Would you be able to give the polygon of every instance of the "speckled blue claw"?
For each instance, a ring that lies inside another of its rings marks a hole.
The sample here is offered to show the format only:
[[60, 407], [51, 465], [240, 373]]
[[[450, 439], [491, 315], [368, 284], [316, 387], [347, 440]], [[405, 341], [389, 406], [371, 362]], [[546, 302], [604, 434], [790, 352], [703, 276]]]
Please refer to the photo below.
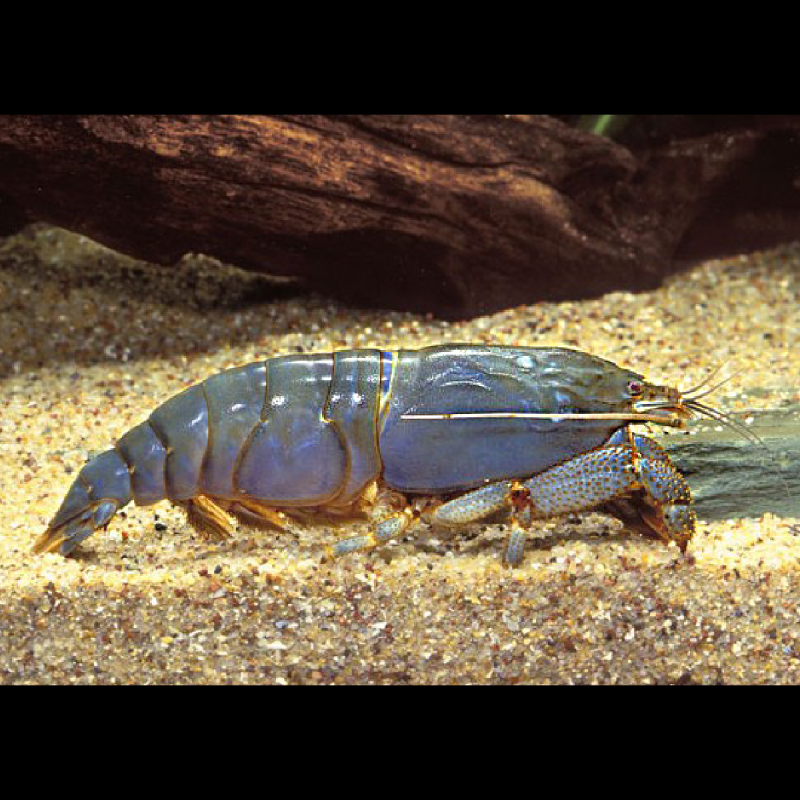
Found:
[[667, 542], [675, 542], [683, 553], [694, 533], [695, 519], [688, 485], [672, 464], [663, 448], [649, 438], [620, 431], [605, 446], [568, 460], [524, 481], [499, 481], [468, 492], [438, 507], [430, 518], [432, 522], [455, 525], [474, 522], [504, 508], [510, 508], [514, 516], [511, 535], [504, 559], [506, 564], [513, 567], [522, 563], [526, 534], [519, 521], [524, 514], [542, 518], [597, 508], [621, 498], [628, 498], [637, 520]]
[[688, 484], [676, 469], [661, 446], [646, 437], [629, 435], [624, 431], [607, 445], [563, 463], [525, 481], [524, 485], [530, 492], [531, 510], [538, 516], [544, 517], [591, 509], [621, 497], [636, 498], [635, 504], [642, 521], [667, 542], [674, 541], [684, 553], [695, 531], [695, 516], [691, 506], [691, 494]]

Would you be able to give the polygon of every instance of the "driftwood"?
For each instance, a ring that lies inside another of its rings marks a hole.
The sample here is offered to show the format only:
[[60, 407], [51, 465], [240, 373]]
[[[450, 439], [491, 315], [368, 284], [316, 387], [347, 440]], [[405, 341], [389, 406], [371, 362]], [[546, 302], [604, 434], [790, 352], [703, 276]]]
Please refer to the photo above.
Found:
[[[626, 145], [577, 129], [566, 120], [545, 116], [0, 116], [0, 233], [9, 233], [32, 219], [75, 230], [120, 251], [167, 266], [188, 252], [201, 252], [244, 268], [301, 279], [310, 288], [358, 304], [434, 312], [445, 317], [463, 317], [539, 300], [586, 297], [617, 289], [641, 290], [657, 286], [681, 256], [720, 251], [733, 238], [712, 235], [726, 228], [714, 197], [730, 198], [744, 162], [755, 180], [760, 172], [752, 164], [769, 142], [789, 159], [796, 158], [797, 117], [763, 118], [759, 124], [726, 121], [720, 130], [698, 127], [682, 117], [642, 118], [649, 126], [633, 128]], [[796, 173], [775, 168], [786, 196], [777, 239], [800, 236]]]

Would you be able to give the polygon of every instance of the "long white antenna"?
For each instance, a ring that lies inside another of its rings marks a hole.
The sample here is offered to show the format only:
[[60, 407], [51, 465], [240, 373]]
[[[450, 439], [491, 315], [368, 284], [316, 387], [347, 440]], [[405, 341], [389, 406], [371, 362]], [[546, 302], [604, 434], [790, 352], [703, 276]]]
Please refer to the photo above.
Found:
[[464, 419], [544, 419], [558, 421], [575, 419], [582, 420], [619, 420], [635, 422], [652, 422], [664, 425], [673, 425], [680, 426], [684, 420], [663, 415], [638, 413], [537, 413], [515, 412], [475, 412], [473, 413], [417, 414], [407, 414], [401, 415], [401, 419], [410, 420], [441, 420]]

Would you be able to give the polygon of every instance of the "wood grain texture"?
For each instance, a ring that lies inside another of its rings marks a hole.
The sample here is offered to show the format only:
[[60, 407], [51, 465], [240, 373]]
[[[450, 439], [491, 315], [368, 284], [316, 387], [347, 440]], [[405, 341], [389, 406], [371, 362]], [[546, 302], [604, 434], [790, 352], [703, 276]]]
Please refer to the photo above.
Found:
[[9, 232], [28, 220], [40, 220], [77, 231], [120, 251], [162, 265], [174, 264], [186, 252], [200, 252], [248, 269], [300, 278], [311, 288], [356, 304], [432, 312], [444, 317], [464, 317], [534, 301], [586, 297], [617, 289], [640, 290], [654, 287], [674, 269], [673, 255], [701, 205], [743, 157], [755, 149], [761, 133], [745, 130], [724, 136], [712, 133], [635, 152], [608, 139], [582, 132], [551, 116], [240, 116], [6, 116], [0, 117], [0, 232]]

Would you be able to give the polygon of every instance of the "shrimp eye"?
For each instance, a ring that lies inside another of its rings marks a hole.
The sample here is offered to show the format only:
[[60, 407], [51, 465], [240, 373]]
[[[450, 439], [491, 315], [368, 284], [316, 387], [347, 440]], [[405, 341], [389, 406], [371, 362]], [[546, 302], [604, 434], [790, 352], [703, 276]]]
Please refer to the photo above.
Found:
[[635, 380], [630, 380], [627, 385], [627, 389], [631, 395], [638, 395], [642, 394], [644, 388], [642, 382]]

